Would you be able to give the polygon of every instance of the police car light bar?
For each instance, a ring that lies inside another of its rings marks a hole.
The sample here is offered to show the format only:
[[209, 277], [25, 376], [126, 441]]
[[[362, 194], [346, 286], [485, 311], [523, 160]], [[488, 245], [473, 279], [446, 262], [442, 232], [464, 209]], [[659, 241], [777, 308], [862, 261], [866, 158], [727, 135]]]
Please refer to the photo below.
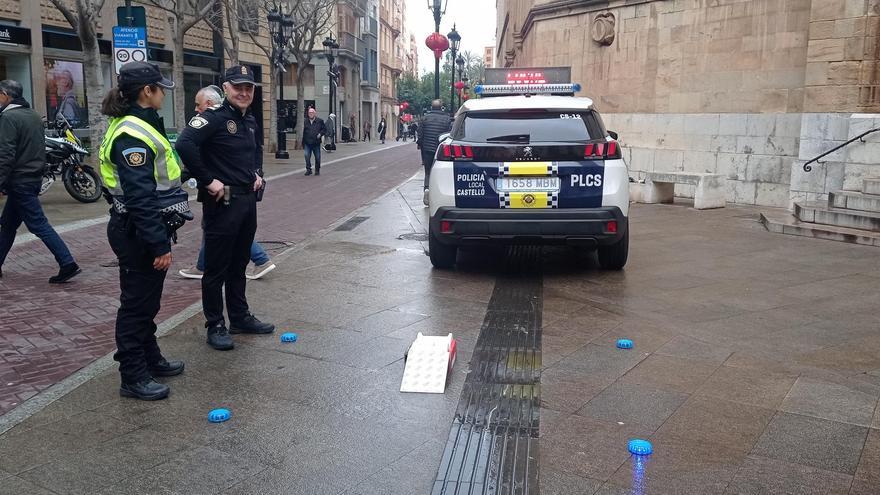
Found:
[[537, 95], [541, 94], [564, 95], [572, 95], [581, 90], [581, 85], [577, 83], [561, 83], [557, 84], [500, 84], [478, 85], [474, 88], [474, 92], [482, 96], [523, 95]]

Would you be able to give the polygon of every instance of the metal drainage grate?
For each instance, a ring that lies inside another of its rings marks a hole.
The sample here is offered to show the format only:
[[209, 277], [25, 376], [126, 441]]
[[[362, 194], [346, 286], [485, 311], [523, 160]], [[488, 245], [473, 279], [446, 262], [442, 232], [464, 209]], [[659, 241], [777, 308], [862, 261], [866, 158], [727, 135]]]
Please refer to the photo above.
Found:
[[351, 231], [370, 217], [364, 216], [355, 216], [340, 225], [333, 230], [335, 231]]
[[420, 233], [416, 232], [417, 233], [408, 233], [400, 235], [396, 238], [399, 240], [410, 240], [424, 242], [428, 240], [428, 234], [424, 233]]
[[432, 495], [497, 494], [538, 494], [538, 449], [540, 390], [542, 306], [542, 280], [540, 276], [502, 277], [497, 281], [470, 364], [471, 370], [466, 379], [444, 453], [432, 491]]

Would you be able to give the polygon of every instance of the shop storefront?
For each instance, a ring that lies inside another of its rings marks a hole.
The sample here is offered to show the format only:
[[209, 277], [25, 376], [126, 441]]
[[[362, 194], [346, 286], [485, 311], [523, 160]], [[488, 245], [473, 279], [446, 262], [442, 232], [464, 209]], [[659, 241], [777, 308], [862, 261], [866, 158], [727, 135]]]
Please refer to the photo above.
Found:
[[31, 73], [31, 33], [30, 29], [14, 26], [0, 24], [0, 80], [9, 79], [15, 80], [21, 83], [24, 89], [23, 95], [26, 100], [33, 101], [34, 94]]

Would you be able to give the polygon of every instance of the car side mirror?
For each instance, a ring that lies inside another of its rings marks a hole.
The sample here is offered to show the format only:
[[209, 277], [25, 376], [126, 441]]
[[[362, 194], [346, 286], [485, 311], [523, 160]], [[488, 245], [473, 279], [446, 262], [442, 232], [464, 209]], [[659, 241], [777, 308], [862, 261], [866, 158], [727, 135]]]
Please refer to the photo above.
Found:
[[617, 133], [614, 131], [608, 130], [608, 135], [614, 139], [614, 140], [618, 140], [618, 133]]
[[450, 133], [444, 133], [439, 136], [439, 142], [441, 142], [441, 143], [447, 139], [450, 135]]

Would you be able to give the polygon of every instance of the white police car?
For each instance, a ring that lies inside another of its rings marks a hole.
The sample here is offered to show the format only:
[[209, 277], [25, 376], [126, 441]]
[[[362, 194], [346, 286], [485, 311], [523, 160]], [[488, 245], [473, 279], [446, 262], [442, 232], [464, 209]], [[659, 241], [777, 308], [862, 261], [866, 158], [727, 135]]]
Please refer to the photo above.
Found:
[[563, 244], [597, 250], [601, 267], [622, 270], [628, 257], [628, 171], [614, 133], [607, 131], [591, 100], [572, 96], [580, 89], [578, 84], [552, 82], [551, 71], [556, 78], [566, 78], [566, 68], [547, 69], [487, 69], [487, 82], [501, 78], [505, 84], [487, 84], [474, 89], [483, 97], [465, 102], [456, 115], [451, 133], [441, 140], [429, 179], [429, 253], [432, 264], [438, 268], [450, 268], [455, 264], [458, 246], [496, 244]]

